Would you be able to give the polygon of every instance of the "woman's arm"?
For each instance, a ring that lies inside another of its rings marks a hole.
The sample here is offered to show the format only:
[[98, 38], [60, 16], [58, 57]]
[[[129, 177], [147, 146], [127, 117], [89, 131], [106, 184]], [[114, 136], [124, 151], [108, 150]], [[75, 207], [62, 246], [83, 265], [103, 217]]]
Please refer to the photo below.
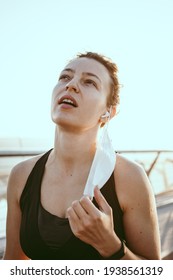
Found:
[[21, 194], [26, 183], [28, 176], [37, 160], [39, 159], [41, 155], [32, 158], [28, 160], [22, 162], [16, 165], [12, 170], [9, 177], [7, 191], [7, 211], [6, 234], [6, 247], [5, 252], [3, 258], [5, 260], [21, 260], [28, 259], [28, 258], [24, 253], [20, 245], [20, 231], [21, 217], [20, 200]]
[[117, 156], [117, 160], [115, 174], [115, 178], [116, 190], [119, 200], [122, 209], [124, 213], [123, 218], [123, 222], [126, 236], [127, 246], [127, 252], [123, 259], [149, 259], [156, 260], [161, 258], [160, 241], [160, 236], [159, 231], [158, 220], [154, 195], [150, 183], [146, 174], [142, 167], [137, 164], [130, 161], [120, 156]]
[[[160, 259], [160, 247], [159, 234], [156, 211], [154, 200], [150, 185], [143, 169], [137, 165], [128, 161], [127, 161], [120, 157], [117, 161], [115, 173], [115, 177], [116, 189], [120, 204], [124, 212], [123, 219], [127, 242], [125, 255], [122, 259], [136, 260], [139, 259]], [[94, 247], [103, 257], [108, 258], [119, 250], [121, 246], [121, 241], [115, 233], [113, 223], [112, 210], [98, 188], [94, 189], [94, 195], [100, 209], [96, 208], [90, 199], [84, 196], [80, 201], [73, 201], [72, 206], [67, 209], [67, 214], [72, 231], [78, 238]]]
[[19, 193], [21, 189], [22, 173], [22, 168], [21, 164], [20, 164], [13, 168], [9, 177], [7, 192], [7, 213], [6, 234], [6, 247], [3, 259], [6, 260], [17, 260], [28, 259], [27, 257], [22, 250], [20, 245], [19, 236], [21, 217], [21, 211], [19, 205]]

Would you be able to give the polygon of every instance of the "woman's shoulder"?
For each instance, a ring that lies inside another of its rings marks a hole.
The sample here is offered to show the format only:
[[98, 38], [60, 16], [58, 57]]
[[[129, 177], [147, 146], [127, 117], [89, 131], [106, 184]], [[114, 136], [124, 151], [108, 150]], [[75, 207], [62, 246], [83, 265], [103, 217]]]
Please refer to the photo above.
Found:
[[145, 170], [144, 170], [143, 166], [134, 161], [130, 160], [122, 155], [121, 154], [117, 154], [116, 157], [116, 164], [115, 173], [122, 174], [124, 177], [124, 175], [129, 176], [133, 178], [132, 175], [141, 176], [143, 176], [145, 174]]
[[17, 199], [19, 202], [20, 196], [26, 183], [28, 177], [36, 163], [43, 155], [44, 154], [40, 154], [35, 156], [34, 156], [26, 160], [22, 161], [13, 167], [11, 171], [9, 176], [8, 185], [7, 194], [9, 193], [13, 194], [17, 196]]
[[38, 160], [45, 154], [43, 153], [41, 154], [39, 154], [35, 156], [33, 156], [28, 159], [22, 161], [15, 165], [12, 169], [13, 172], [17, 172], [22, 170], [25, 171], [28, 169], [33, 168], [33, 167]]
[[116, 186], [116, 190], [120, 201], [121, 206], [125, 209], [125, 208], [136, 200], [144, 198], [151, 194], [152, 190], [148, 177], [144, 169], [141, 165], [134, 161], [132, 161], [121, 155], [117, 154], [116, 165], [114, 173], [115, 182]]

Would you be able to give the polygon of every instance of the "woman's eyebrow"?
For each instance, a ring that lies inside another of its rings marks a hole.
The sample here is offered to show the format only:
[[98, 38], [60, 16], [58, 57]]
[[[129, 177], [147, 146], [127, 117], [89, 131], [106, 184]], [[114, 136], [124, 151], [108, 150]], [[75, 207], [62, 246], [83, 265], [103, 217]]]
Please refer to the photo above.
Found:
[[[96, 78], [101, 82], [100, 78], [96, 75], [94, 73], [88, 72], [84, 72], [81, 74], [91, 76]], [[68, 71], [74, 73], [75, 73], [75, 70], [74, 70], [70, 68], [66, 68], [61, 72]]]
[[101, 82], [100, 78], [96, 75], [92, 73], [88, 72], [83, 72], [83, 74], [97, 78], [100, 82]]
[[72, 73], [76, 72], [72, 69], [70, 68], [65, 68], [65, 70], [64, 68], [62, 72], [67, 71], [74, 72]]

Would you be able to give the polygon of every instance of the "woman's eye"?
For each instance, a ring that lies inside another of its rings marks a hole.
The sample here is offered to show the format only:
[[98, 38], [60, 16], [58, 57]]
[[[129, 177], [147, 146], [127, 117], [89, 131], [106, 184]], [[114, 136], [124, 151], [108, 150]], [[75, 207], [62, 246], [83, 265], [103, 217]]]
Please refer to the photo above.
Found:
[[96, 88], [97, 86], [97, 84], [92, 80], [89, 79], [85, 80], [85, 83], [90, 85], [90, 84], [95, 86]]
[[64, 74], [60, 76], [59, 79], [60, 80], [69, 81], [70, 80], [70, 76], [68, 75]]

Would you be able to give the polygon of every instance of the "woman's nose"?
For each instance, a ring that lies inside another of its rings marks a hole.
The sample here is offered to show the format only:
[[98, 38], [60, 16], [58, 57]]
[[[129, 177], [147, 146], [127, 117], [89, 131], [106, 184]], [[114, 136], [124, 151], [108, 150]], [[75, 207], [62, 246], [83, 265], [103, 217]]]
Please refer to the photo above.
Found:
[[69, 81], [69, 82], [66, 86], [66, 90], [69, 91], [73, 91], [77, 93], [79, 92], [79, 89], [76, 81], [73, 80]]

